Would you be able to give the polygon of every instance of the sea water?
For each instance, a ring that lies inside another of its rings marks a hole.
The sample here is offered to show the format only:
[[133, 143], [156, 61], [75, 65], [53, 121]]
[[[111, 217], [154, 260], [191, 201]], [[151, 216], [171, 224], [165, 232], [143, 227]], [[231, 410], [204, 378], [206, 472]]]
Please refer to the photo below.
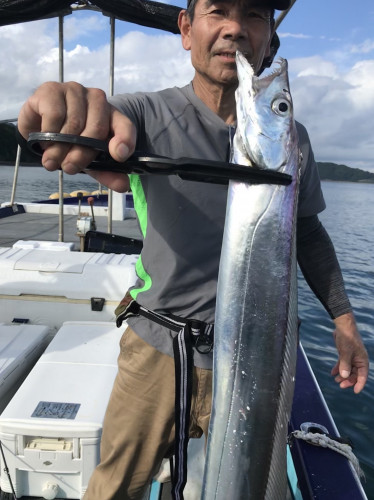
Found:
[[[41, 166], [21, 166], [19, 169], [15, 197], [15, 202], [18, 203], [44, 200], [48, 199], [50, 195], [59, 191], [59, 171], [48, 172]], [[72, 192], [79, 190], [91, 192], [98, 189], [98, 182], [88, 175], [84, 174], [72, 175], [63, 175], [63, 191], [69, 194]], [[14, 167], [10, 166], [0, 165], [0, 204], [10, 201], [14, 177]]]
[[319, 217], [333, 241], [344, 278], [346, 288], [355, 314], [359, 329], [369, 354], [371, 371], [365, 389], [359, 395], [355, 395], [352, 389], [341, 390], [330, 373], [337, 360], [337, 354], [332, 335], [335, 325], [302, 278], [299, 279], [299, 315], [302, 321], [300, 335], [302, 343], [328, 405], [341, 435], [349, 437], [354, 445], [354, 452], [358, 458], [366, 476], [363, 486], [369, 499], [374, 499], [374, 329], [374, 184], [339, 182], [331, 182], [323, 181], [322, 186], [327, 208]]
[[[374, 303], [374, 184], [331, 182], [324, 181], [322, 187], [327, 206], [326, 210], [320, 214], [320, 219], [328, 231], [335, 246], [347, 289], [356, 317], [359, 328], [371, 360], [371, 371], [367, 385], [361, 394], [355, 395], [351, 389], [341, 390], [329, 373], [337, 361], [337, 356], [332, 334], [334, 326], [332, 321], [301, 276], [299, 280], [299, 314], [302, 321], [300, 334], [302, 343], [341, 435], [349, 437], [353, 442], [355, 452], [366, 475], [366, 481], [363, 485], [369, 499], [374, 499]], [[42, 167], [21, 167], [15, 201], [22, 202], [45, 199], [52, 193], [58, 191], [58, 172], [45, 172]], [[64, 191], [69, 192], [80, 189], [90, 191], [97, 189], [97, 183], [87, 175], [80, 174], [75, 176], [64, 175]], [[0, 203], [9, 201], [12, 187], [14, 167], [0, 166]]]

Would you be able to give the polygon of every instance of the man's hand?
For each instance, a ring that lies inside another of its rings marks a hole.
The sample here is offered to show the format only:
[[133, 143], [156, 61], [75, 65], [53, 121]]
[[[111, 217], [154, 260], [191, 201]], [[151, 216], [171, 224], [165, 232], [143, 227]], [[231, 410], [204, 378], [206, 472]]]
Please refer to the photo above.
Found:
[[[53, 132], [80, 135], [102, 140], [109, 140], [109, 152], [116, 161], [124, 161], [134, 152], [136, 141], [136, 129], [130, 120], [108, 103], [104, 92], [98, 89], [86, 88], [74, 82], [63, 83], [49, 82], [40, 86], [36, 91], [26, 102], [21, 109], [18, 120], [18, 128], [23, 137], [27, 139], [30, 132]], [[68, 174], [75, 174], [82, 171], [95, 159], [98, 152], [85, 147], [57, 143], [47, 145], [42, 157], [42, 164], [48, 170], [55, 170], [61, 168]], [[114, 190], [124, 192], [128, 190], [129, 184], [127, 175], [108, 172], [96, 172], [87, 172], [101, 183]]]
[[364, 387], [368, 377], [369, 365], [369, 361], [367, 352], [357, 328], [353, 313], [347, 313], [335, 319], [334, 321], [336, 328], [334, 332], [335, 343], [338, 351], [339, 358], [331, 373], [335, 377], [335, 381], [340, 384], [343, 389], [354, 386], [354, 391], [357, 395]]

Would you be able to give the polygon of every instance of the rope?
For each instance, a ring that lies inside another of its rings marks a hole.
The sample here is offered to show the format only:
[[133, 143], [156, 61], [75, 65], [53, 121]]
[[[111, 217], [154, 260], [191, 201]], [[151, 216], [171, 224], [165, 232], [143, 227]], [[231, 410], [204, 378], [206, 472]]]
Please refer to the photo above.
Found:
[[352, 451], [352, 447], [348, 444], [340, 442], [324, 434], [317, 433], [313, 432], [308, 432], [297, 430], [291, 433], [291, 437], [294, 438], [303, 440], [313, 445], [319, 446], [330, 449], [346, 457], [351, 463], [354, 469], [359, 477], [366, 477], [360, 466], [357, 458]]

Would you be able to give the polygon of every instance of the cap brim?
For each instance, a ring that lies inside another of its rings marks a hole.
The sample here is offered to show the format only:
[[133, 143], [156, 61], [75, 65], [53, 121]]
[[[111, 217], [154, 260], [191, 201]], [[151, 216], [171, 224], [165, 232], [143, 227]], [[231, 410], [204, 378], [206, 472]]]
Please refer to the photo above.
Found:
[[259, 6], [261, 5], [265, 7], [273, 8], [279, 10], [285, 10], [289, 8], [291, 3], [291, 0], [260, 0], [257, 2]]
[[268, 2], [276, 9], [279, 10], [285, 10], [289, 8], [291, 3], [291, 1], [289, 0], [276, 0]]
[[[265, 7], [273, 8], [279, 10], [285, 10], [289, 8], [291, 3], [291, 0], [258, 0], [258, 4]], [[189, 5], [191, 1], [192, 0], [187, 0], [187, 5]]]

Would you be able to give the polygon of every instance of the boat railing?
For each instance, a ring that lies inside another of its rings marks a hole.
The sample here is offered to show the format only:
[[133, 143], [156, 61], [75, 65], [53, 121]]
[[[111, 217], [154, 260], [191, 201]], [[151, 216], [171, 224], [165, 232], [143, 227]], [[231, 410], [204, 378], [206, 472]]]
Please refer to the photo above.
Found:
[[[76, 11], [89, 10], [100, 12], [105, 16], [109, 17], [110, 25], [110, 54], [108, 94], [110, 96], [114, 95], [115, 49], [115, 24], [116, 18], [112, 15], [105, 12], [100, 8], [86, 0], [82, 0], [71, 4], [69, 9], [64, 11], [58, 15], [58, 25], [59, 37], [58, 48], [59, 80], [62, 84], [64, 80], [64, 17]], [[64, 178], [62, 169], [59, 173], [59, 208], [58, 241], [64, 241], [64, 188], [63, 190]], [[15, 201], [15, 196], [20, 162], [21, 150], [18, 145], [16, 157], [14, 177], [10, 205], [14, 207]], [[109, 188], [108, 194], [107, 229], [108, 233], [112, 233], [113, 211], [113, 192]], [[295, 4], [296, 0], [292, 0], [288, 10], [281, 13], [277, 18], [275, 22], [275, 28], [277, 29], [285, 17]], [[17, 121], [15, 119], [6, 121]], [[169, 31], [171, 27], [165, 29]]]
[[[115, 37], [115, 17], [108, 16], [97, 7], [86, 2], [83, 3], [71, 5], [71, 10], [74, 11], [88, 10], [101, 11], [103, 15], [109, 17], [110, 23], [110, 55], [109, 78], [109, 88], [108, 95], [112, 96], [114, 92], [114, 79]], [[64, 82], [64, 18], [66, 14], [58, 16], [58, 23], [59, 41], [58, 46], [59, 82]], [[58, 241], [63, 242], [64, 238], [64, 177], [62, 169], [59, 173], [59, 184], [58, 188], [59, 198], [59, 208]], [[10, 202], [10, 206], [14, 206], [17, 186], [21, 154], [21, 147], [18, 145], [16, 154], [14, 175]], [[112, 233], [113, 217], [113, 192], [109, 188], [108, 194], [107, 229], [108, 233]], [[16, 122], [17, 118], [2, 121], [6, 122]], [[101, 190], [101, 184], [98, 189]]]

